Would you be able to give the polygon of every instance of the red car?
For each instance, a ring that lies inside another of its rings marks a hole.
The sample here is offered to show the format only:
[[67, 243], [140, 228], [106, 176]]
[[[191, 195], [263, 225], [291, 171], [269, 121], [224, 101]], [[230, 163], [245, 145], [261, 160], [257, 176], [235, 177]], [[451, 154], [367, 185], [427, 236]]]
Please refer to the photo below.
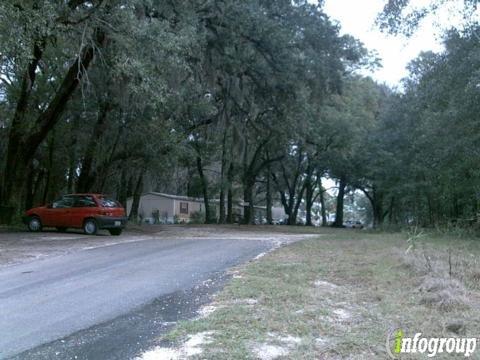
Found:
[[64, 231], [68, 228], [81, 228], [87, 235], [95, 235], [99, 229], [107, 229], [111, 235], [120, 235], [127, 222], [125, 210], [118, 202], [104, 195], [98, 194], [71, 194], [63, 196], [52, 203], [45, 206], [33, 208], [27, 211], [23, 219], [29, 230], [34, 232], [41, 231], [43, 227], [55, 227], [60, 231]]

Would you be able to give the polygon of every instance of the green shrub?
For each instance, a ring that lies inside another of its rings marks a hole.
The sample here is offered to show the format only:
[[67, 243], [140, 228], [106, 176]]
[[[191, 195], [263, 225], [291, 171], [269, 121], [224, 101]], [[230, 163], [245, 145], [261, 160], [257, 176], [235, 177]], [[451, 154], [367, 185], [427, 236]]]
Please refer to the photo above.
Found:
[[190, 216], [190, 223], [196, 224], [200, 224], [204, 222], [205, 218], [205, 213], [201, 211], [195, 211], [197, 212], [193, 212]]

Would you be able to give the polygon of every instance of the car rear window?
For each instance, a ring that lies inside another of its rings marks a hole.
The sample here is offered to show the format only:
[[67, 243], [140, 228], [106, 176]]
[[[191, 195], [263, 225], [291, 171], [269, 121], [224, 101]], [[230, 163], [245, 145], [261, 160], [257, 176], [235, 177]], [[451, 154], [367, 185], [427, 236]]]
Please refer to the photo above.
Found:
[[102, 207], [114, 208], [121, 207], [120, 203], [115, 200], [111, 198], [105, 197], [99, 197], [100, 203]]

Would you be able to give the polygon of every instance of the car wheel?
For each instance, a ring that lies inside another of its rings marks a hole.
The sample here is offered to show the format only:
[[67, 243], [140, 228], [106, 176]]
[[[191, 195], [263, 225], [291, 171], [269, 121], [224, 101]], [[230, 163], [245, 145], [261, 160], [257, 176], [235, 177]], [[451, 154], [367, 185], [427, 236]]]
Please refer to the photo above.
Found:
[[84, 233], [88, 235], [94, 235], [96, 234], [98, 229], [96, 221], [93, 219], [86, 219], [83, 226]]
[[65, 227], [57, 227], [57, 229], [56, 227], [57, 231], [62, 232], [66, 232], [67, 228]]
[[38, 232], [42, 230], [42, 224], [40, 218], [36, 216], [32, 216], [34, 217], [31, 217], [28, 223], [28, 227], [29, 231], [34, 232]]
[[122, 231], [122, 229], [110, 229], [109, 231], [111, 235], [116, 236], [117, 236], [121, 235]]

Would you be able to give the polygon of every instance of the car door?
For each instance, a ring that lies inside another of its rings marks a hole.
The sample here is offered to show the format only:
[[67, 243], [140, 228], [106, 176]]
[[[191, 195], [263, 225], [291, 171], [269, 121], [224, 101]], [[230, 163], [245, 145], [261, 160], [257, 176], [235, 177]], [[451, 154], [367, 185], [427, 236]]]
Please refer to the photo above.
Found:
[[55, 201], [45, 209], [44, 213], [41, 220], [44, 226], [59, 227], [66, 227], [66, 221], [68, 217], [73, 204], [73, 198], [68, 196], [63, 196]]
[[75, 195], [74, 198], [73, 207], [71, 210], [70, 215], [67, 221], [70, 223], [69, 227], [82, 228], [83, 224], [85, 218], [95, 216], [96, 214], [95, 210], [98, 206], [94, 199], [92, 195]]

